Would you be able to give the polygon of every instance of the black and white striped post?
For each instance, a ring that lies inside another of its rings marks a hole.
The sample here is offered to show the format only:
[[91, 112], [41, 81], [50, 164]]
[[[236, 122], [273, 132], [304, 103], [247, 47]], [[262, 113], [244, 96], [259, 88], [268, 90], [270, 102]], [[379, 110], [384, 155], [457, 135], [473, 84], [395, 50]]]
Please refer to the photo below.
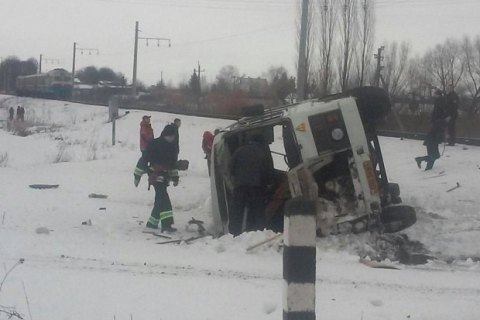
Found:
[[316, 271], [316, 231], [315, 208], [315, 202], [311, 200], [307, 200], [303, 198], [296, 198], [289, 201], [286, 205], [286, 211], [284, 223], [284, 238], [283, 271], [284, 285], [283, 320], [315, 320], [315, 293]]

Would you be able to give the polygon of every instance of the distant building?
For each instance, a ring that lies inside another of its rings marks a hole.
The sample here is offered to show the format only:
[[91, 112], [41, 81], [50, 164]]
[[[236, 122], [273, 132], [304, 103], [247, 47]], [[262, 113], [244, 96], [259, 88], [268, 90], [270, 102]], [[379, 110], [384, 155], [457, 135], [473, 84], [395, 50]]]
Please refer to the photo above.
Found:
[[263, 97], [267, 96], [268, 92], [268, 83], [266, 79], [262, 78], [240, 77], [236, 77], [234, 83], [234, 89], [242, 91], [248, 93], [249, 96], [254, 97]]

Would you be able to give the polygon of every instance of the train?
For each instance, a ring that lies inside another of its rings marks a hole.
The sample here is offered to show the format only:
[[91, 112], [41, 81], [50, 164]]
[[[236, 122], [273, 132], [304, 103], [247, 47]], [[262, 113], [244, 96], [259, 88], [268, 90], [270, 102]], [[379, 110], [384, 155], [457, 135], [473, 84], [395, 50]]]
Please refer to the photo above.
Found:
[[23, 76], [18, 76], [16, 80], [16, 94], [19, 96], [26, 96], [64, 100], [71, 99], [72, 96], [73, 86], [71, 73], [66, 70], [61, 68], [57, 68], [45, 73]]

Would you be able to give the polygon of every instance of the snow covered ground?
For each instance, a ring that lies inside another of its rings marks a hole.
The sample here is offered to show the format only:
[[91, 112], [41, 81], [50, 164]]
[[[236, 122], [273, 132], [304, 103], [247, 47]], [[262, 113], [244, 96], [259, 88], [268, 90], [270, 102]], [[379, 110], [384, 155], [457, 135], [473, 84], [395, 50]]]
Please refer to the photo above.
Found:
[[[108, 108], [56, 101], [0, 96], [0, 119], [6, 119], [8, 107], [20, 104], [26, 108], [26, 121], [35, 125], [38, 133], [20, 137], [0, 129], [0, 280], [22, 257], [26, 262], [15, 267], [0, 287], [0, 306], [13, 307], [27, 319], [43, 320], [62, 319], [280, 319], [282, 315], [282, 254], [279, 248], [280, 240], [247, 253], [247, 247], [272, 235], [270, 231], [246, 233], [236, 238], [225, 236], [218, 239], [204, 238], [188, 244], [157, 244], [161, 239], [142, 232], [153, 203], [153, 190], [147, 191], [145, 177], [137, 189], [133, 184], [133, 170], [139, 156], [138, 141], [139, 122], [145, 111], [134, 111], [117, 122], [117, 145], [111, 146], [111, 124], [107, 122]], [[480, 199], [480, 148], [460, 145], [446, 148], [442, 157], [430, 173], [417, 169], [413, 158], [426, 152], [421, 142], [391, 138], [381, 138], [389, 179], [400, 184], [404, 202], [417, 207], [418, 222], [405, 232], [411, 240], [419, 240], [440, 259], [415, 267], [387, 261], [401, 270], [373, 269], [359, 263], [359, 256], [368, 250], [368, 235], [331, 237], [317, 240], [317, 319], [446, 319], [480, 319]], [[192, 217], [208, 221], [210, 208], [209, 179], [201, 147], [202, 132], [227, 125], [230, 121], [180, 116], [182, 120], [180, 158], [190, 159], [190, 170], [181, 173], [180, 186], [168, 188], [173, 203], [176, 226], [186, 235], [190, 232], [183, 228]], [[150, 112], [155, 135], [176, 117], [171, 114]], [[57, 189], [39, 190], [27, 187], [39, 183], [60, 185]], [[90, 193], [107, 194], [107, 199], [88, 198]], [[459, 182], [460, 188], [447, 192]], [[0, 320], [7, 316], [0, 313]]]

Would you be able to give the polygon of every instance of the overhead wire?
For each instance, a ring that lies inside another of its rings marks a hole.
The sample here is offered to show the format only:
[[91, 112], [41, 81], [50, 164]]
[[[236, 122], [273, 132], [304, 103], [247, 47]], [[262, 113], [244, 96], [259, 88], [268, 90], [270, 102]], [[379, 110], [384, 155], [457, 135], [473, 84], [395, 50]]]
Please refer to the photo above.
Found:
[[296, 26], [292, 24], [291, 25], [283, 23], [282, 24], [278, 24], [248, 31], [243, 33], [233, 34], [206, 39], [190, 41], [185, 42], [175, 45], [175, 47], [179, 47], [184, 46], [204, 43], [230, 39], [255, 34], [261, 33], [275, 29], [276, 31], [281, 30], [289, 28], [293, 29]]
[[396, 0], [384, 1], [380, 0], [374, 2], [375, 6], [386, 7], [399, 6], [408, 5], [414, 8], [420, 6], [437, 6], [441, 5], [445, 6], [450, 5], [454, 5], [456, 6], [464, 4], [480, 4], [479, 0], [459, 0], [455, 1], [447, 0]]
[[246, 1], [238, 1], [225, 3], [224, 1], [220, 2], [215, 0], [199, 1], [183, 1], [185, 0], [173, 1], [169, 0], [152, 2], [144, 0], [139, 1], [129, 0], [93, 0], [91, 1], [129, 5], [137, 5], [158, 6], [179, 8], [204, 9], [236, 10], [258, 10], [259, 8], [272, 10], [273, 9], [291, 9], [294, 5], [293, 3], [285, 2], [278, 2], [260, 1], [256, 0], [256, 2]]

